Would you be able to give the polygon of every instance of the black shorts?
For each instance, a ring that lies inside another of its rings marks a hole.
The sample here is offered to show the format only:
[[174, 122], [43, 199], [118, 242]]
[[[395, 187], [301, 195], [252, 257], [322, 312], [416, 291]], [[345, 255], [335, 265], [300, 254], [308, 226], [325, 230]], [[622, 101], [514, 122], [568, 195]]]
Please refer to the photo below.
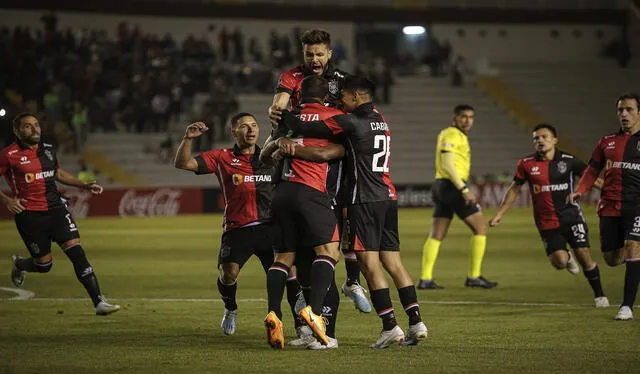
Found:
[[272, 206], [272, 213], [275, 230], [275, 249], [277, 253], [295, 252], [299, 248], [311, 248], [333, 242], [339, 242], [340, 237], [335, 215], [331, 200], [327, 194], [300, 183], [290, 182], [282, 182], [277, 186], [273, 195]]
[[399, 251], [398, 218], [398, 205], [396, 200], [382, 201], [352, 205], [348, 206], [348, 214], [350, 242], [351, 249], [356, 252], [369, 251]]
[[559, 250], [566, 250], [567, 243], [572, 249], [585, 248], [589, 248], [590, 246], [588, 232], [588, 225], [584, 222], [577, 222], [576, 224], [561, 228], [548, 230], [544, 230], [539, 232], [545, 248], [547, 255]]
[[273, 243], [272, 234], [273, 236], [273, 227], [268, 223], [264, 223], [258, 225], [246, 227], [236, 228], [222, 234], [221, 245], [218, 258], [218, 265], [226, 263], [238, 263], [241, 269], [252, 255], [256, 255], [259, 259], [265, 271], [271, 266], [274, 260]]
[[461, 193], [452, 182], [446, 179], [436, 179], [432, 186], [432, 196], [434, 204], [433, 218], [444, 218], [453, 219], [454, 212], [460, 219], [464, 219], [471, 215], [480, 211], [480, 206], [477, 204], [467, 205]]
[[24, 211], [14, 216], [14, 218], [18, 231], [30, 254], [34, 258], [39, 258], [51, 253], [51, 242], [62, 244], [73, 239], [77, 239], [80, 237], [77, 225], [71, 214], [65, 207], [44, 211]]
[[640, 207], [633, 209], [623, 209], [620, 216], [600, 216], [600, 234], [601, 248], [602, 252], [611, 252], [623, 247], [626, 240], [630, 240], [640, 242]]

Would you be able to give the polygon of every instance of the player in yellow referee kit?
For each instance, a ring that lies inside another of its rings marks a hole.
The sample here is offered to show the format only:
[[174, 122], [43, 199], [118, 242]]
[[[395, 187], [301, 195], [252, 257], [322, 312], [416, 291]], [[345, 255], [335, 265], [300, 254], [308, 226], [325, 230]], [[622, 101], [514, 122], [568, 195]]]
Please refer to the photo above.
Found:
[[471, 150], [467, 135], [473, 125], [474, 119], [474, 108], [468, 105], [457, 105], [454, 110], [453, 125], [441, 131], [438, 136], [435, 161], [436, 175], [432, 190], [434, 208], [431, 232], [423, 247], [421, 278], [418, 285], [418, 289], [438, 289], [443, 287], [434, 282], [433, 269], [441, 244], [445, 237], [452, 221], [454, 213], [468, 225], [473, 233], [470, 242], [470, 256], [468, 272], [465, 287], [493, 288], [497, 286], [497, 282], [492, 282], [481, 276], [481, 267], [486, 247], [486, 234], [488, 226], [475, 196], [468, 188], [466, 183], [469, 178], [471, 162]]

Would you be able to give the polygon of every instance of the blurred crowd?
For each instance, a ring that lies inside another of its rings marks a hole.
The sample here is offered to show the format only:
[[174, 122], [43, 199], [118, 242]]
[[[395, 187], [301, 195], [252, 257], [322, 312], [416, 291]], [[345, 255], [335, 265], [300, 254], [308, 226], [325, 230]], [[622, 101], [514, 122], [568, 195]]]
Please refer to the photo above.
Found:
[[[178, 42], [170, 33], [160, 36], [146, 33], [138, 27], [122, 22], [117, 29], [116, 38], [109, 38], [105, 30], [60, 30], [54, 13], [42, 15], [42, 29], [0, 27], [0, 106], [5, 112], [0, 111], [0, 146], [12, 141], [10, 119], [21, 110], [38, 113], [44, 133], [61, 144], [63, 151], [80, 152], [89, 132], [161, 132], [170, 130], [170, 124], [194, 118], [205, 120], [213, 130], [203, 141], [202, 148], [211, 147], [216, 139], [225, 139], [228, 135], [223, 129], [228, 117], [238, 109], [237, 94], [249, 92], [273, 93], [274, 84], [282, 70], [300, 62], [301, 54], [298, 38], [302, 31], [298, 28], [283, 33], [273, 30], [269, 36], [266, 51], [256, 38], [246, 40], [240, 28], [230, 29], [211, 25], [200, 35], [191, 35]], [[336, 60], [345, 59], [344, 47], [338, 42], [334, 50]], [[206, 102], [194, 105], [195, 93], [206, 93]]]

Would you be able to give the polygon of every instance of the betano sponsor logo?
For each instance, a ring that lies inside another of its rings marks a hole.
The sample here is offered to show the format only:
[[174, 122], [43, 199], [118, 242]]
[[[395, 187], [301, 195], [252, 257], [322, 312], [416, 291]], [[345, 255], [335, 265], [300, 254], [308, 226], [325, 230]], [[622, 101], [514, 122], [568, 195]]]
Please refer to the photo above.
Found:
[[629, 170], [640, 171], [640, 163], [629, 162], [621, 161], [615, 161], [607, 160], [606, 167], [608, 169], [622, 169]]
[[543, 192], [550, 192], [565, 191], [569, 189], [569, 185], [568, 183], [564, 183], [562, 184], [542, 185], [534, 184], [533, 187], [533, 191], [535, 194]]
[[26, 173], [25, 176], [25, 180], [27, 183], [31, 183], [37, 180], [53, 177], [55, 176], [55, 170], [47, 170], [49, 171], [45, 171], [36, 173]]
[[232, 183], [237, 186], [243, 183], [267, 182], [271, 182], [271, 175], [251, 175], [233, 174], [232, 177]]

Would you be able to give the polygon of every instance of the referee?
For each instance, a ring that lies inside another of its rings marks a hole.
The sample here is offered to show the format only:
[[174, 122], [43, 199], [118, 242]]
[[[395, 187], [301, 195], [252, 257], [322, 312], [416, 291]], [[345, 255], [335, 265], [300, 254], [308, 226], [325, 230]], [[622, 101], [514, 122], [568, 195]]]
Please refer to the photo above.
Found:
[[436, 180], [433, 185], [432, 190], [434, 208], [431, 232], [423, 247], [421, 278], [418, 285], [418, 289], [437, 289], [444, 288], [433, 281], [433, 269], [439, 250], [440, 246], [446, 235], [453, 218], [454, 213], [470, 227], [473, 233], [470, 243], [470, 257], [468, 273], [465, 283], [466, 287], [492, 288], [497, 286], [497, 282], [492, 282], [481, 276], [481, 267], [486, 247], [486, 240], [487, 224], [476, 198], [466, 185], [470, 173], [471, 157], [471, 151], [467, 135], [473, 125], [474, 119], [474, 108], [469, 105], [457, 105], [454, 110], [453, 125], [441, 131], [438, 136], [436, 151]]

